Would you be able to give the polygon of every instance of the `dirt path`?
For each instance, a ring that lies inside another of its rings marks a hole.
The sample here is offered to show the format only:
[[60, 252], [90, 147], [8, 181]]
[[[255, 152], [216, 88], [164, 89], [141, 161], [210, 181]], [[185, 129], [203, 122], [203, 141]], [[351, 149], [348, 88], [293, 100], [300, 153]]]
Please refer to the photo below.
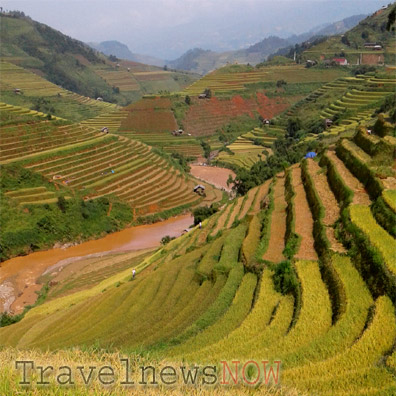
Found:
[[218, 188], [223, 188], [227, 191], [231, 191], [232, 185], [227, 186], [227, 181], [230, 174], [234, 179], [236, 175], [234, 172], [230, 170], [225, 168], [208, 166], [200, 165], [190, 165], [191, 170], [190, 173], [195, 177], [211, 184]]
[[323, 220], [323, 222], [326, 227], [326, 234], [333, 250], [339, 252], [345, 252], [343, 245], [339, 243], [335, 236], [335, 231], [332, 226], [336, 222], [340, 215], [340, 209], [337, 201], [329, 185], [323, 168], [321, 168], [317, 162], [311, 159], [308, 159], [308, 170], [314, 182], [315, 188], [325, 209], [325, 214]]
[[328, 150], [326, 154], [334, 164], [338, 172], [348, 187], [352, 189], [354, 192], [353, 204], [357, 204], [370, 205], [371, 201], [363, 185], [349, 170], [342, 161], [337, 156], [335, 152]]
[[317, 260], [318, 257], [314, 247], [313, 228], [313, 219], [311, 211], [308, 204], [303, 184], [301, 178], [301, 170], [300, 166], [293, 166], [292, 171], [293, 187], [296, 195], [294, 199], [295, 207], [295, 214], [296, 218], [295, 225], [295, 232], [302, 237], [300, 246], [295, 258], [300, 259], [313, 260]]
[[[89, 255], [96, 255], [100, 256], [114, 252], [131, 251], [159, 247], [162, 236], [178, 236], [193, 223], [192, 215], [188, 214], [172, 218], [158, 223], [133, 227], [108, 235], [103, 238], [82, 243], [78, 245], [65, 248], [57, 248], [46, 251], [35, 252], [26, 256], [15, 257], [0, 264], [0, 313], [8, 307], [15, 313], [14, 306], [18, 305], [18, 311], [22, 306], [34, 303], [37, 297], [36, 291], [40, 290], [43, 285], [37, 284], [38, 278], [50, 267], [62, 260], [69, 259], [73, 262], [73, 258], [81, 259]], [[10, 304], [11, 298], [13, 302]]]
[[277, 180], [274, 189], [274, 209], [271, 216], [270, 237], [268, 248], [262, 259], [278, 263], [277, 262], [284, 260], [283, 251], [285, 246], [286, 218], [286, 210], [287, 204], [285, 198], [285, 186], [284, 188], [285, 178], [277, 178]]

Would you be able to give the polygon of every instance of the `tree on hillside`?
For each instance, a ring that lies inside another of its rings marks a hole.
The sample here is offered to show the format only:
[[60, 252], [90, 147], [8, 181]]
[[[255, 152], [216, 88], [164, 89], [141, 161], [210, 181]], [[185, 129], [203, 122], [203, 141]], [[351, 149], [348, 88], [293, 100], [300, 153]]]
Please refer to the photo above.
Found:
[[207, 159], [211, 158], [210, 157], [211, 149], [210, 145], [206, 142], [205, 141], [201, 141], [201, 145], [203, 149], [204, 153], [204, 157]]
[[296, 136], [298, 131], [301, 130], [302, 126], [302, 123], [300, 119], [296, 117], [297, 118], [289, 118], [288, 121], [287, 128], [288, 136], [290, 137], [294, 137]]
[[210, 207], [208, 206], [199, 207], [193, 211], [194, 221], [194, 225], [198, 225], [198, 224], [218, 211], [218, 207], [212, 204]]
[[287, 84], [287, 82], [283, 79], [279, 80], [276, 82], [276, 84], [277, 88], [281, 88], [283, 86]]
[[387, 23], [386, 28], [389, 31], [394, 31], [395, 29], [394, 25], [396, 20], [396, 5], [389, 14]]
[[206, 88], [204, 91], [204, 93], [206, 96], [206, 98], [210, 99], [212, 97], [212, 93], [211, 89]]
[[185, 98], [185, 102], [187, 105], [191, 105], [191, 97], [188, 95], [187, 94]]

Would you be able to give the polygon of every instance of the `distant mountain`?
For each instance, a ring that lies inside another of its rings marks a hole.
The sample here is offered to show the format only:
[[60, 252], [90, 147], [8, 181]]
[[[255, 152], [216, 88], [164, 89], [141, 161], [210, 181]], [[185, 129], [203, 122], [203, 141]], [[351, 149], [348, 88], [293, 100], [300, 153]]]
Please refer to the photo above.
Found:
[[[396, 64], [394, 49], [394, 32], [387, 31], [386, 27], [389, 15], [393, 9], [396, 9], [395, 3], [385, 6], [371, 15], [363, 19], [355, 26], [351, 29], [347, 31], [340, 29], [339, 34], [329, 37], [315, 40], [311, 40], [295, 47], [291, 48], [288, 55], [297, 54], [297, 59], [304, 63], [307, 59], [320, 61], [326, 59], [330, 60], [335, 57], [346, 58], [349, 64], [362, 64], [371, 65]], [[372, 47], [376, 44], [380, 46], [375, 49]]]
[[287, 39], [292, 45], [296, 44], [301, 43], [313, 37], [324, 36], [329, 36], [337, 34], [342, 34], [356, 26], [360, 21], [368, 16], [364, 14], [358, 14], [360, 15], [355, 15], [336, 22], [318, 26], [314, 28], [307, 32], [300, 35], [293, 35]]
[[155, 66], [162, 67], [165, 65], [165, 61], [148, 55], [137, 54], [131, 52], [127, 45], [115, 40], [114, 40], [97, 43], [90, 42], [88, 45], [97, 50], [109, 56], [112, 55], [116, 56], [117, 58], [129, 60], [136, 62], [147, 64]]
[[[191, 73], [170, 71], [164, 74], [162, 68], [127, 60], [114, 62], [107, 56], [84, 43], [67, 36], [49, 26], [35, 21], [20, 11], [0, 12], [0, 30], [1, 34], [0, 59], [15, 64], [35, 73], [55, 84], [82, 95], [94, 98], [101, 97], [106, 101], [125, 105], [137, 100], [145, 94], [156, 93], [163, 90], [174, 91], [180, 91], [199, 77]], [[117, 52], [118, 57], [125, 54], [125, 49], [121, 43], [117, 46], [123, 53]], [[145, 72], [144, 78], [137, 73]], [[158, 72], [162, 75], [158, 79]]]
[[[318, 26], [303, 34], [290, 36], [289, 38], [285, 39], [275, 36], [268, 37], [259, 42], [244, 49], [234, 51], [222, 52], [217, 52], [196, 48], [188, 51], [180, 57], [171, 61], [167, 61], [168, 66], [175, 69], [193, 71], [201, 74], [205, 74], [213, 69], [221, 67], [229, 63], [249, 63], [254, 65], [267, 59], [268, 56], [279, 51], [284, 54], [288, 52], [290, 48], [311, 38], [317, 36], [328, 36], [336, 34], [342, 34], [353, 27], [366, 17], [366, 15], [356, 15], [336, 22]], [[283, 52], [281, 48], [286, 48]]]
[[208, 50], [205, 50], [198, 48], [188, 51], [176, 60], [166, 62], [169, 66], [174, 69], [192, 71], [202, 74], [205, 74], [212, 70], [216, 69], [230, 63], [245, 63], [256, 64], [264, 60], [267, 56], [281, 47], [288, 45], [289, 42], [276, 36], [271, 36], [245, 49], [220, 53]]

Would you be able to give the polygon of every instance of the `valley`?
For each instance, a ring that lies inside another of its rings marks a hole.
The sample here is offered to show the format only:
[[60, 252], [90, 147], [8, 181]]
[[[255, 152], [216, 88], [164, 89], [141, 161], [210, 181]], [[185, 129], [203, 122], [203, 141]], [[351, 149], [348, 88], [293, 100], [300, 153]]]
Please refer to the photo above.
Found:
[[[302, 47], [295, 54], [279, 53], [256, 65], [230, 63], [203, 76], [146, 65], [97, 52], [82, 43], [20, 14], [0, 12], [6, 40], [0, 54], [0, 168], [0, 228], [0, 394], [69, 395], [185, 395], [348, 396], [364, 395], [389, 396], [396, 394], [396, 109], [396, 63], [392, 57], [394, 3], [367, 17], [350, 30]], [[380, 65], [356, 64], [355, 53], [364, 53], [365, 31], [370, 39], [381, 38]], [[348, 65], [327, 62], [341, 42]], [[21, 360], [34, 364], [25, 374], [15, 366]], [[142, 375], [138, 385], [121, 380], [129, 375]], [[196, 376], [186, 381], [185, 370], [196, 370]], [[92, 376], [78, 375], [81, 370], [99, 371]], [[44, 375], [38, 367], [55, 367]], [[143, 366], [154, 369], [144, 377]], [[30, 384], [20, 382], [28, 374]], [[51, 62], [48, 53], [58, 54]]]

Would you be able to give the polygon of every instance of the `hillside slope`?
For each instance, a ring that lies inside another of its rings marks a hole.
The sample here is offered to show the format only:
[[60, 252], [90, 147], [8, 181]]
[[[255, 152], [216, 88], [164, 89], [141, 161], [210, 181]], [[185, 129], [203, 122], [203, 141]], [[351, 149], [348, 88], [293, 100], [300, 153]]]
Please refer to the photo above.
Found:
[[276, 36], [270, 36], [244, 49], [220, 53], [208, 50], [197, 48], [188, 51], [176, 60], [168, 61], [168, 65], [176, 69], [192, 71], [202, 74], [204, 74], [230, 63], [250, 64], [254, 65], [266, 60], [268, 56], [279, 50], [279, 54], [283, 55], [289, 51], [288, 46], [301, 43], [314, 37], [330, 36], [336, 34], [341, 34], [352, 28], [366, 16], [364, 15], [356, 15], [337, 22], [331, 23], [324, 27], [322, 26], [311, 29], [309, 32], [289, 37], [286, 40]]
[[[326, 59], [339, 58], [346, 58], [349, 64], [378, 65], [396, 65], [396, 52], [395, 47], [396, 41], [394, 32], [386, 30], [389, 15], [396, 5], [393, 3], [381, 9], [359, 22], [357, 26], [347, 32], [343, 35], [337, 35], [329, 38], [316, 45], [312, 46], [304, 51], [302, 55], [302, 60], [313, 59], [318, 61]], [[379, 45], [375, 49], [374, 45]]]
[[177, 91], [194, 81], [197, 77], [191, 74], [171, 72], [162, 74], [162, 69], [134, 62], [112, 62], [104, 55], [95, 51], [87, 45], [79, 41], [66, 36], [46, 25], [37, 22], [16, 11], [0, 14], [0, 21], [2, 41], [0, 52], [0, 58], [29, 70], [64, 88], [82, 95], [95, 98], [101, 97], [107, 101], [125, 105], [141, 97], [147, 93], [155, 93], [162, 90]]
[[[117, 351], [128, 350], [128, 354], [147, 352], [148, 359], [218, 365], [221, 360], [277, 359], [282, 361], [281, 385], [304, 393], [319, 395], [338, 394], [346, 396], [366, 393], [392, 395], [396, 389], [394, 366], [396, 331], [395, 308], [396, 274], [394, 228], [391, 220], [396, 217], [394, 205], [387, 199], [395, 192], [396, 176], [392, 167], [395, 141], [392, 137], [366, 133], [366, 128], [360, 127], [353, 138], [340, 140], [336, 148], [323, 151], [318, 161], [310, 159], [304, 160], [230, 203], [198, 227], [160, 249], [154, 254], [131, 264], [138, 270], [136, 279], [130, 279], [131, 267], [78, 291], [72, 289], [64, 296], [52, 298], [47, 302], [31, 310], [19, 323], [0, 329], [0, 346], [5, 347], [52, 349], [93, 346]], [[279, 253], [279, 244], [270, 243], [274, 230], [283, 232], [284, 251]], [[389, 176], [385, 179], [378, 178], [386, 168]], [[382, 135], [383, 128], [374, 127]]]
[[105, 41], [98, 43], [88, 43], [91, 47], [103, 53], [108, 56], [112, 55], [122, 59], [124, 59], [140, 63], [161, 67], [165, 66], [165, 61], [152, 56], [133, 53], [130, 50], [126, 45], [118, 41], [114, 40]]

